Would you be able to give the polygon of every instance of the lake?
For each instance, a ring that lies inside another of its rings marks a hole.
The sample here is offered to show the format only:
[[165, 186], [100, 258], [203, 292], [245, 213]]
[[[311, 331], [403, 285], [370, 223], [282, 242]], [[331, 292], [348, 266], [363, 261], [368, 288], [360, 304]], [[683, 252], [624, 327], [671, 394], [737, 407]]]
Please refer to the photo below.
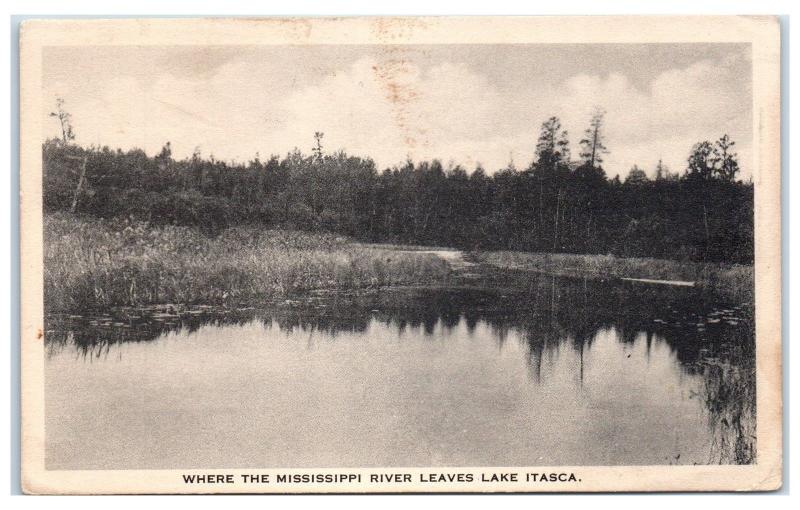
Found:
[[313, 295], [257, 308], [163, 307], [112, 310], [102, 314], [48, 316], [46, 324], [46, 464], [48, 469], [142, 469], [284, 467], [639, 465], [749, 463], [755, 459], [755, 355], [752, 310], [747, 306], [727, 304], [693, 289], [628, 282], [557, 278], [543, 275], [511, 276], [504, 281], [466, 281], [452, 288], [389, 289], [355, 296]]

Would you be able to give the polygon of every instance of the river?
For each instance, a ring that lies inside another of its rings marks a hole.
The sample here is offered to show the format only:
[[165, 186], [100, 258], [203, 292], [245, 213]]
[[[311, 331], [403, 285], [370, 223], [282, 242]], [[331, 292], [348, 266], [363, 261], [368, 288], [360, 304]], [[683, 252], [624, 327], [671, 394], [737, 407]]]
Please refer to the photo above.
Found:
[[455, 287], [390, 289], [348, 296], [317, 294], [254, 308], [158, 307], [142, 310], [120, 309], [101, 314], [49, 316], [46, 325], [46, 464], [48, 469], [128, 469], [284, 467], [637, 465], [751, 463], [755, 455], [755, 373], [752, 310], [720, 301], [692, 288], [528, 275], [490, 283], [465, 281]]

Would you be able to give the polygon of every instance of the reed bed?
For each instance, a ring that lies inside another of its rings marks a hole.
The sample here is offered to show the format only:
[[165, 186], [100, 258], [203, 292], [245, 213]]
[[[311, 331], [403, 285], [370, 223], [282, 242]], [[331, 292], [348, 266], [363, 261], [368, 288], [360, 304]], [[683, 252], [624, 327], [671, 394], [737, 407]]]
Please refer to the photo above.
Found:
[[45, 216], [44, 266], [45, 304], [47, 312], [87, 311], [112, 307], [171, 303], [194, 304], [257, 304], [258, 300], [282, 298], [312, 290], [327, 289], [342, 291], [440, 281], [449, 274], [449, 264], [432, 254], [403, 253], [360, 246], [343, 237], [325, 234], [240, 227], [228, 229], [215, 237], [207, 237], [195, 228], [172, 226], [154, 228], [142, 222], [97, 220], [60, 213]]

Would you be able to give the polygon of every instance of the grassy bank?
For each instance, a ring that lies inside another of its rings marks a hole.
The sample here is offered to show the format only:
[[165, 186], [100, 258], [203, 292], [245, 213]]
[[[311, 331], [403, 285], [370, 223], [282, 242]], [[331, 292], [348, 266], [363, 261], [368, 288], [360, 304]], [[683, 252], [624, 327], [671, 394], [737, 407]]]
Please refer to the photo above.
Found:
[[693, 281], [699, 287], [716, 293], [733, 301], [752, 304], [754, 293], [754, 275], [753, 266], [712, 264], [645, 258], [619, 258], [607, 255], [551, 254], [498, 251], [496, 252], [471, 252], [468, 257], [473, 261], [501, 268], [530, 270], [559, 275], [572, 276], [606, 277]]
[[230, 228], [213, 238], [207, 237], [195, 228], [169, 226], [152, 228], [141, 222], [114, 222], [76, 217], [68, 214], [45, 215], [45, 259], [44, 267], [45, 305], [48, 312], [99, 309], [115, 306], [133, 306], [164, 303], [206, 304], [251, 303], [316, 289], [349, 290], [444, 280], [449, 272], [448, 264], [434, 255], [406, 253], [363, 247], [338, 236], [249, 228]]

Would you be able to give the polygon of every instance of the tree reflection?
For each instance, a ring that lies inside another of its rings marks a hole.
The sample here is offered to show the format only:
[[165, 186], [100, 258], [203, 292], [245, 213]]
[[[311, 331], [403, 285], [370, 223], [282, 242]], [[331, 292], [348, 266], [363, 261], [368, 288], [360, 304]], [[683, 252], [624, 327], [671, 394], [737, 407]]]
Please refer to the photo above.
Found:
[[255, 320], [285, 332], [324, 333], [332, 339], [343, 333], [365, 333], [375, 320], [401, 333], [410, 329], [431, 338], [463, 326], [470, 336], [480, 327], [488, 327], [501, 350], [511, 338], [520, 338], [533, 381], [543, 383], [543, 362], [558, 355], [561, 349], [572, 349], [576, 354], [578, 384], [584, 385], [584, 364], [599, 333], [613, 330], [619, 342], [632, 346], [643, 337], [648, 357], [655, 344], [667, 345], [684, 373], [700, 378], [700, 395], [691, 395], [703, 403], [713, 441], [709, 448], [708, 463], [743, 464], [755, 462], [756, 407], [754, 322], [749, 307], [728, 304], [694, 289], [528, 275], [518, 286], [496, 285], [438, 289], [395, 290], [360, 296], [316, 297], [273, 305], [261, 310], [241, 309], [158, 307], [143, 310], [123, 309], [85, 317], [57, 315], [46, 317], [45, 342], [49, 357], [72, 348], [78, 356], [90, 360], [107, 357], [122, 343], [155, 341], [170, 333], [190, 333], [204, 326], [216, 327], [248, 324]]

